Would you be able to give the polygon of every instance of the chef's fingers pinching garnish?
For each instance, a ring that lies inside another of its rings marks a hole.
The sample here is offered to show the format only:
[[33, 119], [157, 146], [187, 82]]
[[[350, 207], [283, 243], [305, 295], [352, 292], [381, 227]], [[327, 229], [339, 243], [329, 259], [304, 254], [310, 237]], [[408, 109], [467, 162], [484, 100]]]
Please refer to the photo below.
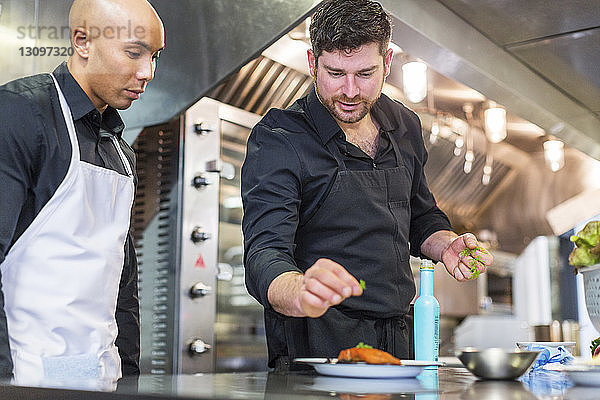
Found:
[[468, 279], [470, 280], [474, 279], [478, 277], [480, 273], [480, 267], [484, 267], [484, 263], [481, 257], [477, 252], [478, 251], [482, 253], [487, 253], [487, 251], [479, 246], [473, 249], [467, 247], [459, 253], [461, 259], [467, 256], [471, 257], [468, 264], [469, 264], [471, 275]]

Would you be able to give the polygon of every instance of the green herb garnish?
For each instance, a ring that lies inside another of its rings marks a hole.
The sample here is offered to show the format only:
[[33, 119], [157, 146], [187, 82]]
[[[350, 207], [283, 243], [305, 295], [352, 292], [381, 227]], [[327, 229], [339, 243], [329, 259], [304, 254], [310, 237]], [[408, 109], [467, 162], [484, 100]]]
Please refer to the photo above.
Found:
[[362, 343], [364, 342], [360, 342], [354, 347], [359, 348], [365, 348], [372, 349], [373, 347], [369, 345]]
[[359, 281], [359, 285], [364, 291], [366, 288], [366, 282], [362, 279], [360, 279]]
[[484, 263], [480, 256], [476, 252], [478, 251], [486, 253], [488, 252], [482, 248], [478, 246], [474, 249], [466, 248], [459, 253], [460, 258], [464, 258], [466, 255], [471, 257], [469, 264], [471, 275], [468, 279], [470, 280], [474, 279], [478, 277], [480, 273], [480, 267], [484, 266]]

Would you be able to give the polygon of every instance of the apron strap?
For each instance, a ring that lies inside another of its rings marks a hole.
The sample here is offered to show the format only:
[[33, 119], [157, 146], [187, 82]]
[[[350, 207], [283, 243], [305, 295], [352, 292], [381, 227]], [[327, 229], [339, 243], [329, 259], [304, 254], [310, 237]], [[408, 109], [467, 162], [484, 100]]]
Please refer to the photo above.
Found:
[[396, 167], [401, 167], [402, 165], [401, 159], [402, 159], [401, 153], [399, 149], [399, 147], [396, 141], [390, 132], [385, 132], [388, 136], [389, 141], [391, 142], [396, 160]]

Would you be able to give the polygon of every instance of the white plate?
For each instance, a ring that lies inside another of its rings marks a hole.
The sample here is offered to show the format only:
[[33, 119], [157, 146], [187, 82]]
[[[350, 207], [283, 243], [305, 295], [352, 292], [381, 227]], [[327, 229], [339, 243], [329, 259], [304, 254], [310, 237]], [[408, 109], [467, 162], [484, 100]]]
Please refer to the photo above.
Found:
[[411, 360], [400, 360], [404, 365], [380, 365], [361, 363], [337, 363], [337, 359], [319, 358], [296, 358], [293, 362], [305, 363], [313, 366], [318, 373], [325, 375], [345, 377], [366, 378], [414, 378], [422, 372], [425, 367], [434, 366], [440, 366], [445, 364], [438, 362], [423, 361]]
[[589, 386], [600, 386], [600, 366], [592, 365], [588, 366], [580, 365], [567, 365], [562, 369], [567, 373], [569, 377], [576, 385]]

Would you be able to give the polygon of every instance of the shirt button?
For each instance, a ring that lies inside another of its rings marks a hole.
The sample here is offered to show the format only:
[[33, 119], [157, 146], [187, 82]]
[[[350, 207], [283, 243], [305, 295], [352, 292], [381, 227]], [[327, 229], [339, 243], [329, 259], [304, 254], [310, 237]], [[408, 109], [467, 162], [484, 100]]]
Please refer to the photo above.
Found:
[[373, 162], [372, 166], [373, 164], [373, 168], [377, 168], [377, 166], [375, 162]]

